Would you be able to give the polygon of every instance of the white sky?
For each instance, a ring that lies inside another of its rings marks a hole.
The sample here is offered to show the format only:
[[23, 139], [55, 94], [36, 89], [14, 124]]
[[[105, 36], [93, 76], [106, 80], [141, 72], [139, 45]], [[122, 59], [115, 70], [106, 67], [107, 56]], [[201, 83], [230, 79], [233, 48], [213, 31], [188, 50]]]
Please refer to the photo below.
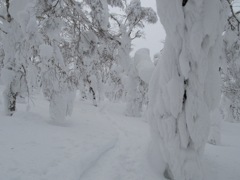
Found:
[[[149, 48], [152, 56], [158, 52], [163, 48], [163, 44], [162, 42], [165, 38], [165, 33], [164, 29], [160, 23], [160, 19], [157, 23], [157, 24], [152, 25], [147, 23], [144, 29], [145, 35], [145, 39], [135, 39], [133, 42], [133, 47], [134, 49], [132, 55], [137, 49], [142, 48]], [[156, 6], [156, 0], [141, 0], [142, 6], [147, 7], [152, 7], [157, 13]]]

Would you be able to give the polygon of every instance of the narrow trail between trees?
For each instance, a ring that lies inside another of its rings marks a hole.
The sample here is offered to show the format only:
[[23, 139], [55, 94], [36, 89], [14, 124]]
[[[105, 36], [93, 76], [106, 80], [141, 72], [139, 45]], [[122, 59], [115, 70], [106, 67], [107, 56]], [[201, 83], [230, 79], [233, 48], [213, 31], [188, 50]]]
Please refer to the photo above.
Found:
[[150, 169], [149, 164], [147, 157], [148, 150], [149, 144], [149, 133], [148, 124], [139, 118], [132, 118], [124, 116], [123, 109], [119, 109], [118, 105], [115, 107], [111, 106], [111, 111], [108, 106], [100, 110], [104, 115], [109, 122], [110, 127], [114, 129], [118, 136], [118, 140], [115, 146], [103, 156], [99, 159], [97, 163], [84, 174], [81, 178], [81, 180], [96, 180], [96, 176], [100, 180], [159, 180]]

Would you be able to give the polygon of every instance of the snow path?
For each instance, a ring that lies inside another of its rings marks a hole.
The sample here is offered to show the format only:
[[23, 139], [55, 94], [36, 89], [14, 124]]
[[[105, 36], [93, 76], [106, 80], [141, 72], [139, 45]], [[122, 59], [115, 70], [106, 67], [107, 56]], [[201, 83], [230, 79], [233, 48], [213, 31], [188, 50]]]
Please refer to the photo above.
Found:
[[[150, 138], [148, 123], [143, 120], [145, 118], [132, 118], [124, 116], [125, 104], [115, 104], [107, 102], [101, 105], [97, 108], [86, 102], [76, 101], [73, 116], [66, 124], [58, 125], [49, 124], [48, 109], [48, 103], [40, 97], [36, 97], [35, 106], [31, 108], [31, 112], [27, 112], [24, 104], [18, 104], [18, 112], [12, 117], [0, 116], [0, 180], [161, 180], [151, 168], [148, 161], [148, 150]], [[224, 122], [222, 130], [222, 144], [219, 146], [207, 145], [204, 157], [204, 164], [206, 177], [205, 180], [240, 180], [240, 173], [239, 169], [240, 165], [240, 124]]]
[[58, 125], [49, 123], [48, 106], [48, 102], [41, 97], [34, 98], [35, 103], [31, 109], [30, 112], [26, 111], [26, 104], [18, 104], [16, 114], [12, 117], [0, 116], [0, 180], [56, 180], [86, 180], [90, 179], [109, 180], [139, 180], [143, 179], [154, 180], [159, 180], [150, 169], [147, 158], [147, 154], [149, 139], [149, 129], [148, 124], [141, 119], [124, 117], [123, 112], [125, 108], [125, 104], [117, 104], [107, 103], [104, 105], [96, 108], [89, 103], [76, 100], [73, 116], [67, 123]]
[[115, 147], [106, 155], [91, 169], [81, 178], [84, 180], [95, 180], [97, 176], [97, 178], [101, 180], [160, 180], [151, 170], [147, 158], [148, 147], [150, 139], [149, 134], [148, 124], [141, 119], [125, 117], [123, 112], [124, 106], [122, 107], [116, 104], [111, 104], [111, 108], [106, 107], [99, 110], [106, 116], [112, 126], [118, 134], [119, 140]]

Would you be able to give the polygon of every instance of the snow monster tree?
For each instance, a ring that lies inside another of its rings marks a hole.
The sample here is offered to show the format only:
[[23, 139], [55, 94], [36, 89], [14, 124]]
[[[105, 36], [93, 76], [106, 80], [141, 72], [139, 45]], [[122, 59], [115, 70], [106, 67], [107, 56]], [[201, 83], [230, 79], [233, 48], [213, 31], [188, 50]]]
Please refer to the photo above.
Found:
[[149, 100], [148, 117], [151, 124], [151, 129], [153, 144], [158, 148], [156, 156], [160, 157], [161, 161], [161, 172], [167, 179], [184, 180], [189, 180], [204, 179], [201, 169], [201, 157], [209, 134], [210, 122], [209, 113], [219, 104], [220, 94], [220, 79], [218, 71], [219, 66], [218, 62], [222, 44], [222, 40], [221, 35], [223, 31], [224, 22], [223, 21], [224, 13], [221, 0], [157, 0], [158, 15], [166, 31], [166, 36], [165, 45], [161, 59], [158, 63], [151, 80], [149, 90]]

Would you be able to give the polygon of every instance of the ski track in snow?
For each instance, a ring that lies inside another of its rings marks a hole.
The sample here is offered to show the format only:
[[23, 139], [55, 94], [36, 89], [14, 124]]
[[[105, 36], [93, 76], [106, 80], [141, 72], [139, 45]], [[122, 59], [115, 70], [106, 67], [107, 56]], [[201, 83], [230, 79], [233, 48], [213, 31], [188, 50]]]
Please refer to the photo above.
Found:
[[97, 154], [97, 156], [92, 159], [94, 160], [90, 162], [88, 166], [85, 166], [87, 167], [83, 170], [82, 171], [80, 177], [81, 180], [83, 176], [84, 178], [84, 175], [88, 173], [91, 169], [92, 168], [96, 165], [99, 160], [102, 160], [100, 159], [104, 157], [102, 156], [104, 156], [115, 147], [117, 140], [114, 141], [107, 146], [101, 151], [99, 152], [101, 153]]
[[95, 180], [97, 176], [99, 180], [106, 180], [146, 180], [144, 179], [153, 180], [159, 180], [155, 174], [150, 170], [149, 165], [147, 158], [147, 152], [149, 137], [148, 127], [145, 122], [138, 118], [134, 118], [124, 117], [123, 112], [117, 112], [118, 116], [116, 116], [116, 113], [111, 113], [108, 108], [100, 111], [105, 115], [109, 122], [118, 134], [119, 140], [114, 148], [110, 151], [91, 169], [83, 176], [81, 180]]

